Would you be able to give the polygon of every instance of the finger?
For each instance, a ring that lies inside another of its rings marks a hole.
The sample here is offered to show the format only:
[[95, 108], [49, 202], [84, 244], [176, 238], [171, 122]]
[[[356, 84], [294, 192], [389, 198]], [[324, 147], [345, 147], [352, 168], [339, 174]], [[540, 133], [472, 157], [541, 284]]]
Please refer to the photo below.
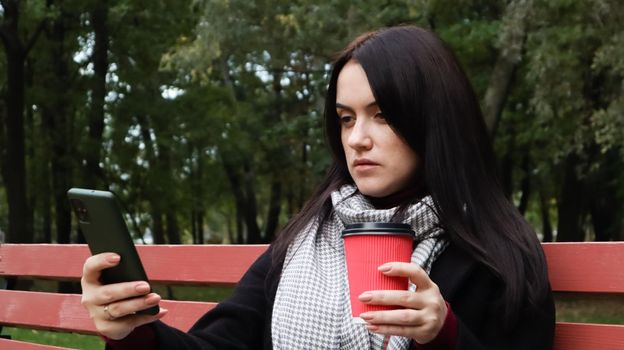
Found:
[[137, 327], [157, 320], [165, 316], [167, 313], [167, 309], [160, 309], [160, 312], [156, 315], [133, 315], [119, 319], [102, 321], [103, 322], [96, 322], [96, 327], [99, 333], [111, 339], [119, 340], [124, 338]]
[[133, 325], [135, 328], [140, 326], [146, 324], [153, 322], [162, 318], [168, 313], [167, 309], [160, 308], [160, 310], [158, 314], [154, 315], [137, 315], [133, 319]]
[[380, 291], [368, 291], [361, 294], [358, 298], [361, 301], [366, 304], [400, 306], [413, 309], [420, 309], [424, 307], [425, 303], [420, 293], [410, 292], [412, 291], [390, 290], [382, 290]]
[[383, 324], [377, 325], [370, 324], [366, 326], [369, 331], [376, 333], [387, 335], [400, 336], [409, 338], [413, 338], [421, 332], [420, 327], [407, 326], [391, 325]]
[[363, 320], [370, 324], [379, 325], [388, 325], [411, 326], [411, 327], [418, 326], [425, 324], [424, 314], [425, 313], [419, 310], [407, 309], [399, 309], [395, 310], [389, 310], [369, 312], [362, 313], [360, 316]]
[[92, 299], [93, 303], [97, 305], [106, 305], [118, 301], [148, 294], [151, 290], [150, 286], [147, 282], [141, 281], [134, 281], [132, 282], [125, 282], [106, 285], [99, 287], [97, 292]]
[[91, 284], [99, 284], [99, 280], [102, 270], [115, 266], [119, 263], [120, 259], [120, 255], [113, 253], [102, 253], [100, 254], [94, 255], [88, 258], [83, 266], [83, 272], [82, 281]]
[[[107, 305], [107, 314], [103, 317], [108, 318], [118, 319], [129, 315], [133, 315], [137, 312], [158, 304], [161, 298], [158, 294], [154, 293], [150, 293], [150, 294], [143, 296], [125, 300], [115, 302]], [[103, 313], [105, 308], [102, 308]]]
[[428, 275], [421, 267], [417, 265], [412, 263], [396, 262], [392, 262], [381, 265], [378, 269], [387, 276], [401, 276], [408, 277], [410, 281], [414, 284], [420, 289], [428, 289], [434, 285]]

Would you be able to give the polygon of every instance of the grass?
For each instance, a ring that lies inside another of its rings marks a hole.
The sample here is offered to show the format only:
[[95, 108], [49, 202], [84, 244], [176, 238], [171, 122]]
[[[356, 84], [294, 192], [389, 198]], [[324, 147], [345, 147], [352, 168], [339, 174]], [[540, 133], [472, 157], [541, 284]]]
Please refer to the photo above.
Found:
[[219, 302], [230, 296], [233, 290], [233, 287], [219, 286], [177, 286], [167, 287], [166, 285], [154, 284], [153, 286], [153, 290], [165, 299], [196, 301], [215, 301]]
[[96, 336], [85, 335], [70, 333], [66, 333], [17, 328], [9, 327], [3, 327], [2, 334], [11, 336], [12, 339], [17, 340], [41, 344], [58, 346], [84, 350], [99, 349], [104, 349], [104, 341], [100, 338]]
[[588, 323], [599, 323], [624, 324], [624, 294], [600, 295], [596, 295], [573, 293], [555, 293], [555, 301], [557, 313], [557, 321]]

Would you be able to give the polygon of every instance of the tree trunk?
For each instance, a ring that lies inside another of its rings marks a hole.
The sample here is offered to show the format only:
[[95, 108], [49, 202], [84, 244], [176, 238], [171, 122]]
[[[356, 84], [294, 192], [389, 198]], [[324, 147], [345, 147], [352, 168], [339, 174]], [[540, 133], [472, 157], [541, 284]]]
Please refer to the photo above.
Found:
[[66, 51], [64, 45], [66, 28], [64, 21], [66, 16], [61, 8], [61, 13], [57, 19], [49, 25], [49, 29], [46, 33], [48, 40], [51, 44], [51, 76], [44, 84], [49, 91], [54, 91], [45, 102], [42, 107], [42, 125], [46, 130], [47, 135], [50, 135], [51, 150], [50, 159], [51, 168], [52, 190], [55, 208], [56, 239], [58, 243], [71, 243], [71, 209], [66, 196], [67, 190], [71, 187], [72, 177], [72, 169], [69, 140], [69, 125], [67, 108], [69, 104], [68, 91], [69, 82], [68, 63], [70, 53]]
[[617, 214], [617, 202], [614, 197], [604, 192], [602, 197], [593, 196], [589, 200], [589, 209], [595, 234], [595, 241], [611, 241], [616, 235], [619, 228], [619, 224]]
[[[27, 190], [27, 212], [26, 231], [33, 233], [33, 243], [42, 240], [34, 230], [35, 225], [34, 221], [35, 215], [35, 210], [37, 199], [37, 187], [35, 184], [35, 179], [37, 175], [36, 169], [38, 164], [35, 152], [36, 145], [34, 141], [36, 133], [34, 123], [34, 117], [32, 108], [27, 108], [25, 114], [25, 138], [32, 141], [26, 143], [25, 155], [26, 155], [25, 159], [29, 160], [26, 164], [27, 184], [29, 184], [29, 190]], [[25, 75], [26, 83], [25, 88], [30, 88], [32, 85], [32, 71], [30, 66], [27, 61], [25, 68]]]
[[583, 206], [585, 201], [584, 194], [585, 193], [584, 184], [579, 178], [577, 174], [576, 168], [578, 160], [576, 155], [569, 155], [565, 161], [564, 166], [564, 177], [559, 197], [558, 208], [558, 224], [557, 241], [563, 242], [570, 241], [575, 242], [580, 241], [584, 241], [585, 233], [582, 226], [583, 222]]
[[191, 210], [191, 231], [193, 242], [193, 244], [198, 244], [197, 241], [198, 236], [197, 231], [196, 211], [195, 211], [193, 207]]
[[[43, 235], [42, 239], [42, 243], [52, 243], [52, 220], [51, 207], [52, 203], [50, 199], [51, 195], [51, 189], [49, 185], [49, 181], [44, 181], [45, 185], [43, 193], [40, 194], [42, 201], [42, 212], [43, 224], [42, 231]], [[47, 180], [47, 177], [44, 178]]]
[[227, 231], [222, 240], [222, 244], [229, 244], [236, 243], [235, 240], [234, 236], [235, 234], [233, 228], [231, 215], [226, 215]]
[[604, 154], [599, 168], [592, 174], [591, 185], [592, 191], [588, 193], [588, 207], [590, 213], [595, 234], [595, 241], [604, 241], [617, 240], [618, 234], [621, 229], [621, 215], [624, 211], [624, 198], [618, 197], [621, 181], [614, 180], [613, 174], [621, 173], [623, 164], [620, 158], [620, 153], [615, 149]]
[[202, 230], [203, 223], [202, 212], [196, 209], [191, 209], [191, 226], [192, 230], [193, 244], [204, 244], [203, 237], [203, 228]]
[[[295, 186], [298, 190], [296, 198], [295, 206], [294, 210], [289, 217], [291, 217], [301, 210], [306, 200], [308, 190], [306, 185], [307, 183], [305, 175], [306, 175], [306, 172], [302, 171], [300, 173], [301, 177], [299, 186]], [[301, 161], [302, 169], [305, 169], [307, 166], [308, 158], [308, 154], [307, 145], [305, 142], [302, 146], [302, 156]]]
[[33, 220], [28, 216], [25, 160], [24, 105], [24, 67], [27, 51], [19, 35], [18, 27], [19, 15], [19, 1], [13, 0], [3, 2], [3, 15], [0, 32], [6, 56], [7, 93], [5, 102], [7, 111], [5, 128], [6, 134], [6, 161], [2, 173], [4, 181], [8, 203], [8, 213], [9, 219], [7, 237], [7, 242], [14, 243], [33, 243], [33, 232], [28, 230], [28, 220]]
[[55, 217], [56, 239], [57, 243], [71, 243], [71, 210], [66, 195], [67, 190], [70, 188], [71, 178], [71, 167], [68, 163], [68, 154], [65, 133], [66, 128], [65, 109], [63, 105], [57, 105], [58, 109], [54, 107], [44, 107], [42, 113], [43, 119], [52, 135], [52, 153], [51, 157], [52, 189], [55, 207]]
[[242, 208], [240, 211], [237, 206], [235, 218], [236, 220], [236, 244], [244, 244], [245, 242], [245, 229], [243, 217], [242, 212]]
[[513, 170], [514, 160], [515, 138], [515, 130], [512, 128], [510, 128], [510, 132], [508, 144], [506, 153], [501, 161], [501, 180], [504, 192], [507, 198], [511, 199], [513, 192]]
[[[167, 206], [171, 204], [163, 198], [164, 190], [159, 182], [154, 180], [153, 175], [162, 176], [168, 176], [169, 169], [168, 164], [168, 154], [165, 147], [158, 147], [162, 151], [158, 154], [157, 149], [157, 141], [152, 140], [150, 120], [145, 114], [139, 113], [136, 117], [140, 126], [141, 134], [145, 147], [146, 157], [150, 165], [150, 174], [148, 174], [148, 191], [146, 195], [152, 209], [152, 213], [154, 242], [156, 244], [166, 244], [164, 243], [174, 244], [169, 236], [173, 234], [173, 241], [179, 241], [179, 233], [177, 227], [172, 227], [171, 225], [177, 226], [177, 222], [170, 223], [170, 218], [171, 212], [164, 216], [167, 218], [166, 229], [163, 220], [163, 213], [168, 211]], [[163, 205], [166, 201], [168, 203]]]
[[279, 222], [279, 217], [281, 209], [281, 191], [282, 185], [278, 178], [274, 174], [274, 178], [271, 185], [271, 193], [269, 203], [269, 207], [267, 217], [267, 223], [265, 231], [265, 242], [271, 242], [275, 236]]
[[204, 194], [203, 163], [203, 156], [199, 147], [193, 146], [191, 149], [191, 153], [195, 159], [190, 177], [192, 192], [191, 194], [192, 198], [191, 200], [192, 206], [191, 210], [192, 222], [193, 240], [194, 244], [203, 244], [204, 242], [203, 220], [204, 210]]
[[203, 210], [196, 207], [191, 209], [191, 222], [192, 230], [193, 244], [204, 244], [203, 218]]
[[196, 244], [204, 244], [204, 229], [203, 231], [204, 225], [204, 215], [203, 211], [198, 210], [197, 212], [196, 210], [197, 239]]
[[53, 190], [51, 185], [52, 183], [51, 177], [52, 137], [42, 116], [42, 121], [40, 125], [40, 132], [42, 139], [42, 146], [43, 150], [41, 156], [41, 162], [39, 165], [39, 174], [37, 175], [40, 179], [40, 189], [41, 193], [39, 193], [42, 221], [42, 236], [41, 243], [52, 243], [52, 194]]
[[254, 244], [262, 243], [261, 232], [260, 228], [257, 222], [257, 205], [255, 189], [255, 174], [250, 165], [247, 162], [243, 168], [245, 172], [244, 177], [244, 185], [246, 202], [244, 202], [245, 208], [243, 212], [245, 217], [245, 222], [247, 229], [247, 243]]
[[167, 226], [167, 232], [166, 230], [167, 236], [168, 244], [181, 244], [181, 238], [180, 234], [179, 227], [175, 213], [170, 211], [166, 214]]
[[550, 215], [550, 210], [548, 201], [546, 197], [543, 193], [540, 193], [540, 213], [542, 222], [543, 242], [553, 242], [553, 235], [551, 222]]
[[69, 188], [69, 183], [70, 179], [61, 174], [68, 173], [67, 169], [64, 165], [60, 165], [58, 159], [52, 167], [54, 183], [55, 215], [57, 240], [58, 243], [71, 243], [71, 209], [67, 201], [66, 193]]
[[104, 111], [106, 92], [106, 77], [108, 70], [109, 63], [108, 56], [109, 38], [108, 25], [108, 13], [109, 9], [107, 0], [101, 0], [95, 2], [94, 8], [91, 14], [91, 21], [94, 33], [94, 47], [92, 56], [92, 60], [94, 67], [94, 73], [92, 82], [91, 101], [91, 106], [89, 116], [89, 137], [85, 154], [86, 164], [85, 183], [88, 188], [97, 188], [103, 183], [105, 179], [100, 166], [102, 141], [102, 137], [104, 128]]
[[499, 40], [500, 46], [500, 52], [497, 58], [483, 102], [484, 116], [490, 134], [494, 139], [504, 106], [510, 91], [515, 71], [522, 59], [522, 53], [526, 37], [528, 14], [532, 7], [532, 0], [516, 0], [511, 2], [507, 5], [503, 19], [503, 29], [501, 32]]
[[530, 159], [529, 155], [527, 150], [527, 152], [523, 158], [522, 164], [522, 168], [524, 172], [523, 178], [521, 182], [521, 196], [520, 201], [518, 207], [519, 212], [524, 216], [525, 213], [528, 207], [529, 200], [531, 189], [531, 182]]
[[[242, 182], [241, 176], [234, 165], [223, 154], [222, 162], [227, 177], [235, 200], [237, 223], [237, 243], [251, 243], [255, 240], [259, 241], [260, 233], [256, 220], [255, 203], [249, 205], [251, 199], [247, 196], [253, 189], [253, 184], [250, 184], [250, 176], [248, 172]], [[247, 237], [243, 237], [246, 229]], [[255, 193], [252, 199], [255, 201]], [[255, 232], [252, 231], [255, 226]]]
[[162, 213], [159, 209], [152, 207], [152, 222], [153, 222], [152, 226], [153, 244], [165, 244], [165, 233], [163, 221], [162, 217]]

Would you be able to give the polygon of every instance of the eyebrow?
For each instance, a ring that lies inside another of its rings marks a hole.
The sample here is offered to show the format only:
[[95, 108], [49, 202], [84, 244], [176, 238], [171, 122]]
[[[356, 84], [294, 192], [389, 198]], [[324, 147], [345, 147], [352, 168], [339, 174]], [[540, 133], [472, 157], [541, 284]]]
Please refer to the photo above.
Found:
[[[354, 109], [346, 105], [336, 102], [336, 109], [346, 109], [352, 111]], [[365, 106], [365, 108], [369, 108], [373, 106], [378, 106], [378, 104], [376, 101], [372, 101]]]

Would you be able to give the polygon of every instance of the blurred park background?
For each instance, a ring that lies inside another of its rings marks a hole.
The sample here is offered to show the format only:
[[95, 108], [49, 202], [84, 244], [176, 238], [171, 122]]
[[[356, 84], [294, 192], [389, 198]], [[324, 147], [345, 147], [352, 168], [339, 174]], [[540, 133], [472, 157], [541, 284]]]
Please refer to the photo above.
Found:
[[[71, 186], [113, 190], [121, 199], [131, 231], [138, 243], [269, 243], [291, 216], [300, 209], [330, 162], [321, 126], [324, 92], [333, 55], [361, 32], [399, 24], [416, 24], [438, 33], [456, 52], [478, 93], [499, 160], [505, 191], [544, 241], [624, 241], [624, 2], [617, 0], [353, 0], [263, 0], [0, 0], [0, 36], [3, 50], [0, 56], [0, 242], [83, 242], [65, 195]], [[622, 296], [581, 298], [559, 294], [557, 298], [558, 320], [624, 323]], [[71, 338], [64, 334], [4, 328], [13, 337], [87, 349], [102, 347], [98, 337]], [[165, 286], [154, 286], [164, 297], [205, 300], [208, 289], [174, 290]], [[56, 290], [57, 285], [48, 281], [35, 281], [31, 289]], [[216, 294], [226, 297], [230, 290], [216, 290]]]
[[0, 34], [3, 49], [0, 59], [0, 158], [2, 173], [0, 195], [0, 226], [6, 242], [81, 242], [65, 193], [71, 186], [113, 190], [125, 205], [128, 223], [138, 243], [269, 243], [288, 219], [299, 210], [329, 164], [329, 154], [324, 145], [321, 108], [332, 56], [360, 32], [403, 23], [417, 24], [435, 31], [455, 50], [477, 90], [500, 163], [504, 188], [544, 241], [623, 240], [624, 166], [624, 2], [617, 0], [522, 0], [298, 1], [198, 0], [189, 1], [91, 0], [0, 0]]

